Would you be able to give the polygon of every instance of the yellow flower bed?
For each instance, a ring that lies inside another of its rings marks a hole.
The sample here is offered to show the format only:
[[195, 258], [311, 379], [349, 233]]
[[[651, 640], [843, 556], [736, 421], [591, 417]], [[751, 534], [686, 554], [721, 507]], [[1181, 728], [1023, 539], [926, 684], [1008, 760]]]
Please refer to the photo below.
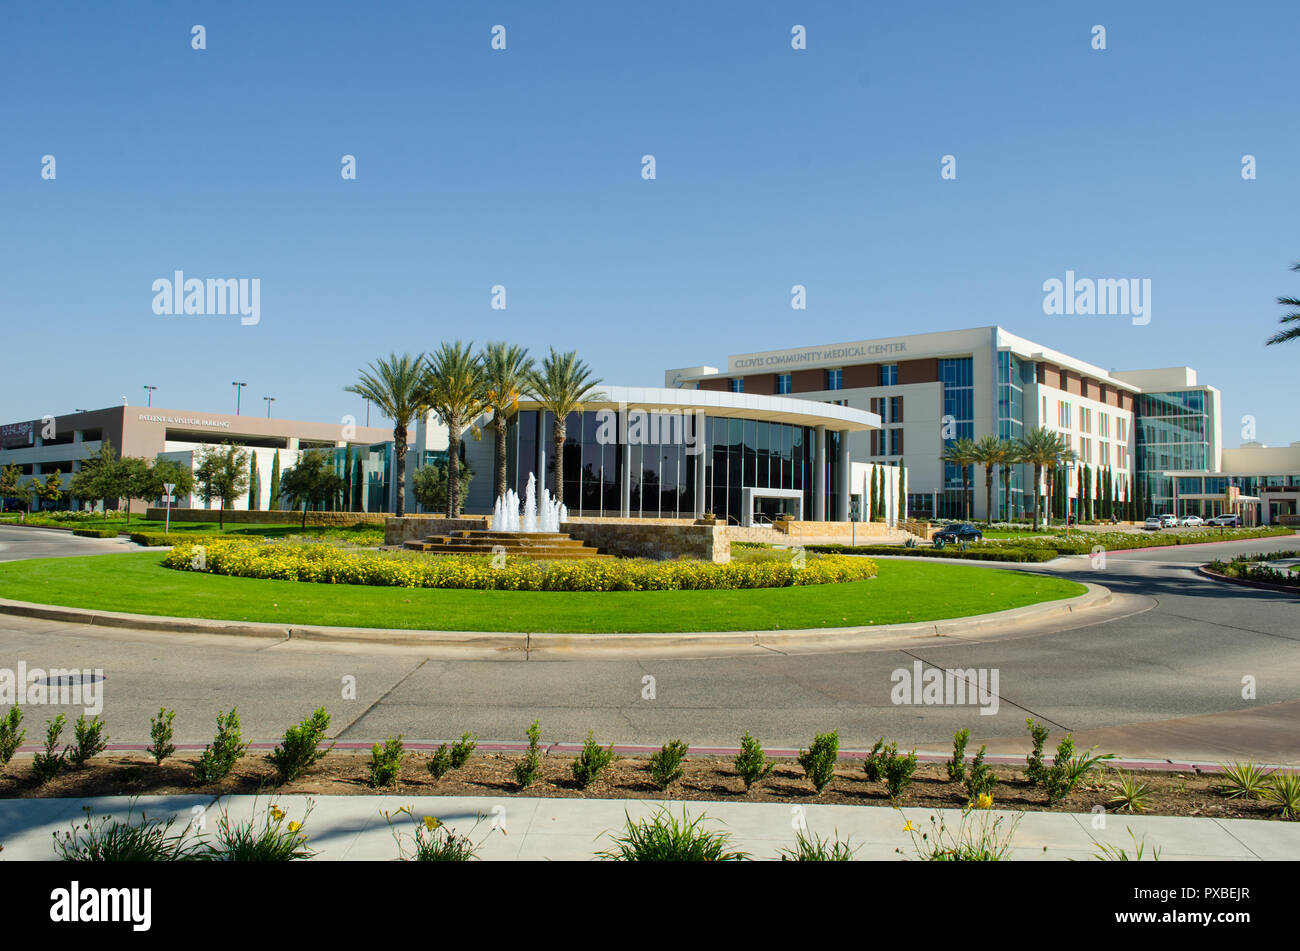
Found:
[[166, 567], [240, 577], [325, 583], [408, 587], [543, 591], [615, 591], [768, 588], [861, 581], [876, 576], [876, 562], [860, 557], [809, 555], [801, 568], [787, 559], [733, 562], [721, 565], [698, 561], [656, 561], [644, 559], [541, 561], [509, 557], [501, 567], [494, 567], [488, 556], [449, 556], [399, 552], [350, 551], [323, 544], [285, 544], [252, 539], [224, 539], [199, 545], [187, 541], [176, 545], [163, 559]]

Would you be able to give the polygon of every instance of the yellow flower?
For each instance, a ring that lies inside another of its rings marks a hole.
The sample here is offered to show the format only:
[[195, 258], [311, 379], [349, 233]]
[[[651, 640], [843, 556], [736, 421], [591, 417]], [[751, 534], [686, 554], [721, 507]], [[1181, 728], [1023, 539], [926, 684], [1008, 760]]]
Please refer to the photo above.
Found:
[[987, 809], [991, 807], [993, 803], [993, 798], [990, 794], [982, 793], [978, 797], [976, 803], [977, 808], [983, 809]]
[[285, 813], [277, 806], [273, 805], [270, 810], [272, 818], [279, 823], [285, 816]]
[[424, 819], [425, 828], [431, 831], [441, 826], [441, 822], [437, 818], [430, 816], [426, 816]]
[[903, 829], [904, 832], [911, 832], [916, 831], [912, 824], [910, 819], [908, 819]]
[[295, 821], [290, 822], [288, 829], [292, 833], [297, 833], [302, 827], [302, 823]]

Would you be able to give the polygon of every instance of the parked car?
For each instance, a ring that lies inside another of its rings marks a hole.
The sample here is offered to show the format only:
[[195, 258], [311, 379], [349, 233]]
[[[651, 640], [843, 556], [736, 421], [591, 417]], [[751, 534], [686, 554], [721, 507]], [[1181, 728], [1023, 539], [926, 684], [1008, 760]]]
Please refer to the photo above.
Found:
[[1206, 525], [1220, 527], [1239, 527], [1241, 523], [1239, 515], [1233, 514], [1225, 514], [1209, 518], [1205, 523]]
[[1176, 527], [1178, 523], [1178, 520], [1176, 516], [1172, 514], [1163, 514], [1158, 516], [1163, 527]]
[[1144, 530], [1159, 530], [1165, 527], [1164, 523], [1161, 517], [1157, 516], [1153, 516], [1146, 519], [1143, 526]]
[[933, 539], [946, 544], [954, 544], [960, 542], [980, 542], [983, 537], [982, 530], [970, 523], [951, 524], [934, 534]]
[[1205, 523], [1199, 516], [1189, 515], [1180, 519], [1178, 523], [1181, 526], [1201, 526]]

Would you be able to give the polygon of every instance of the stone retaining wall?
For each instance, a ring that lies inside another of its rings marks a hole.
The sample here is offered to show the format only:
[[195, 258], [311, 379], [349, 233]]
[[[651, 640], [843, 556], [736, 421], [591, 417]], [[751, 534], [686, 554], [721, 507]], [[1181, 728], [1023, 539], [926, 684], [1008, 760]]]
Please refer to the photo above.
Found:
[[665, 560], [684, 556], [719, 563], [729, 562], [731, 545], [726, 525], [697, 525], [680, 520], [664, 520], [636, 519], [619, 521], [579, 519], [561, 523], [560, 530], [604, 552], [625, 557], [641, 557]]
[[454, 531], [486, 530], [491, 528], [492, 516], [486, 515], [479, 516], [467, 515], [452, 519], [437, 515], [418, 515], [399, 518], [390, 516], [384, 521], [385, 535], [384, 544], [390, 546], [398, 546], [409, 540], [419, 539], [432, 535], [447, 534]]
[[[221, 521], [229, 523], [266, 524], [302, 524], [302, 511], [282, 510], [226, 510], [222, 513], [212, 509], [188, 508], [171, 508], [170, 517], [173, 522], [191, 522], [214, 523]], [[391, 513], [337, 512], [307, 512], [306, 524], [310, 526], [347, 526], [359, 524], [370, 524], [381, 525], [392, 518]], [[164, 521], [167, 515], [166, 507], [148, 507], [144, 518], [151, 520]]]

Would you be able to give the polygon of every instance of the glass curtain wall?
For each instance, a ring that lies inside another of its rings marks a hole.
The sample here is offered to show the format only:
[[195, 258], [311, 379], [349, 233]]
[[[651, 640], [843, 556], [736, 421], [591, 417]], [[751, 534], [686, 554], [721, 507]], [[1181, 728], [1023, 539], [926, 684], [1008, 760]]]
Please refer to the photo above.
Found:
[[[974, 439], [973, 409], [974, 405], [973, 357], [939, 359], [939, 375], [943, 393], [943, 415], [954, 420], [953, 436], [943, 439], [944, 449], [961, 439]], [[964, 516], [963, 481], [960, 466], [945, 462], [939, 517], [950, 518], [959, 518]], [[974, 486], [973, 475], [969, 483]]]
[[1172, 478], [1162, 475], [1164, 471], [1206, 469], [1210, 454], [1209, 437], [1210, 430], [1204, 390], [1140, 394], [1137, 398], [1135, 421], [1136, 433], [1137, 475], [1143, 482], [1150, 501], [1150, 511], [1154, 513], [1172, 512], [1174, 503]]

